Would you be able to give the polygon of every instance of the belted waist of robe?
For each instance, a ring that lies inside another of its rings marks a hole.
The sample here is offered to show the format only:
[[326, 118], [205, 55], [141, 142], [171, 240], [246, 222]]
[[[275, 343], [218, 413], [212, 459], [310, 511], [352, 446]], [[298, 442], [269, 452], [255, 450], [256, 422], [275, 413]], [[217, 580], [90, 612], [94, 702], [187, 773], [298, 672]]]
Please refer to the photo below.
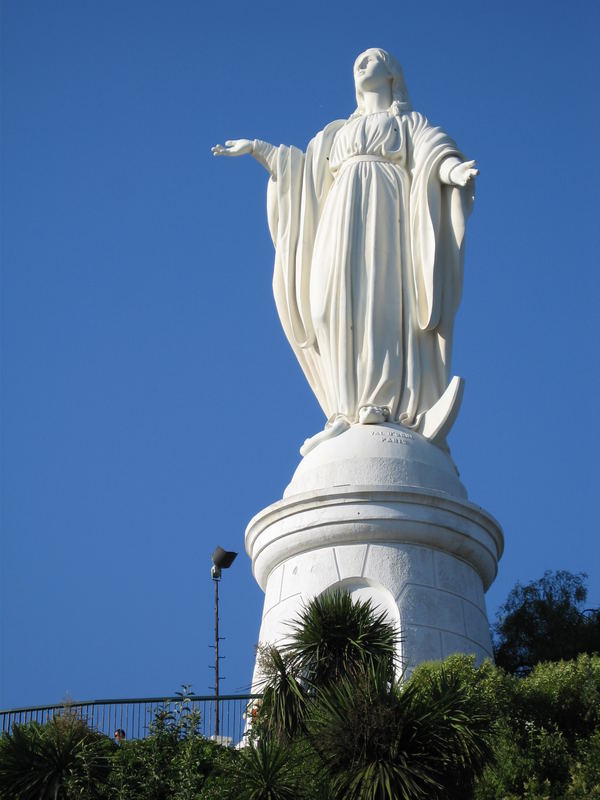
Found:
[[397, 160], [393, 160], [382, 156], [363, 154], [356, 154], [345, 159], [339, 167], [338, 172], [348, 165], [363, 162], [380, 162], [398, 165], [401, 166]]

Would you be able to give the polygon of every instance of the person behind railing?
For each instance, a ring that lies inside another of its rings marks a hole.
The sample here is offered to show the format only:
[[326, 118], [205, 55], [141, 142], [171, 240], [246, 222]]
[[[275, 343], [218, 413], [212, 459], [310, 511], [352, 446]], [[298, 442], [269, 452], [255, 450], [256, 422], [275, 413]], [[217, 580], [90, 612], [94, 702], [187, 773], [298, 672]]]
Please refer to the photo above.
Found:
[[125, 731], [121, 728], [119, 728], [114, 731], [114, 739], [116, 744], [119, 745], [124, 741], [126, 740], [126, 735]]

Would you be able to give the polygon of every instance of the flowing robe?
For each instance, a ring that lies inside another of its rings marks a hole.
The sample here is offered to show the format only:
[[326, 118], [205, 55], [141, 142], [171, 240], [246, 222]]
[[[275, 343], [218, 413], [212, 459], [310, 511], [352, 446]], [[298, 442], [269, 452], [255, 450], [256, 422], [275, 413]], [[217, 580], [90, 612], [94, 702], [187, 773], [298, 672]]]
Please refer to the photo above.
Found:
[[316, 396], [330, 422], [339, 414], [354, 423], [362, 406], [387, 407], [390, 420], [418, 429], [426, 412], [436, 403], [448, 385], [453, 325], [462, 290], [465, 224], [472, 206], [472, 188], [449, 187], [440, 181], [440, 166], [449, 157], [465, 160], [451, 139], [417, 112], [401, 113], [394, 106], [388, 111], [332, 122], [309, 143], [306, 154], [293, 147], [278, 147], [267, 192], [269, 226], [276, 251], [273, 288], [281, 325]]

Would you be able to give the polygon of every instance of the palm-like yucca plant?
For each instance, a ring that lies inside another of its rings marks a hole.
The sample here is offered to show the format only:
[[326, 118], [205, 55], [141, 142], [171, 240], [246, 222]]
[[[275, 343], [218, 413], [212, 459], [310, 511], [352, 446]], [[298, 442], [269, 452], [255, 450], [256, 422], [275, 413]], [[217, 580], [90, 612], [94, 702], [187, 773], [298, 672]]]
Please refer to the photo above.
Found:
[[304, 732], [304, 721], [309, 703], [314, 702], [316, 691], [346, 678], [354, 679], [369, 669], [382, 669], [390, 681], [394, 680], [395, 657], [399, 638], [395, 627], [386, 620], [385, 613], [376, 613], [370, 601], [353, 601], [348, 591], [336, 591], [315, 598], [308, 603], [294, 622], [290, 623], [290, 634], [286, 643], [279, 648], [267, 647], [261, 651], [260, 670], [264, 676], [262, 688], [263, 698], [258, 730], [275, 737], [280, 741], [289, 740]]
[[430, 666], [429, 670], [413, 676], [407, 685], [413, 695], [413, 708], [423, 714], [423, 721], [432, 729], [432, 742], [442, 758], [439, 768], [443, 777], [443, 790], [440, 796], [444, 800], [464, 800], [472, 795], [475, 778], [482, 774], [486, 763], [492, 756], [492, 745], [494, 733], [494, 714], [490, 699], [477, 686], [472, 683], [452, 664], [437, 663]]
[[241, 750], [237, 765], [235, 787], [234, 793], [236, 800], [296, 800], [298, 793], [298, 783], [289, 766], [289, 754], [287, 748], [275, 740], [268, 737], [263, 737]]
[[481, 771], [490, 752], [488, 731], [491, 726], [489, 709], [480, 694], [471, 690], [458, 671], [432, 666], [400, 686], [394, 674], [397, 632], [369, 602], [352, 602], [349, 593], [337, 592], [312, 600], [292, 625], [290, 638], [280, 651], [274, 648], [268, 650], [265, 693], [261, 746], [277, 747], [285, 738], [292, 740], [302, 733], [317, 754], [335, 800], [465, 800], [472, 795], [474, 779]]
[[89, 729], [84, 722], [75, 717], [67, 716], [54, 718], [44, 725], [33, 722], [21, 726], [15, 725], [10, 735], [4, 735], [0, 741], [0, 798], [8, 800], [66, 800], [71, 796], [100, 797], [110, 771], [110, 754], [115, 747], [109, 739]]
[[307, 723], [308, 735], [330, 778], [334, 798], [341, 800], [416, 800], [438, 798], [466, 798], [470, 796], [475, 775], [479, 774], [490, 751], [486, 733], [489, 720], [468, 696], [463, 685], [441, 668], [430, 686], [424, 687], [408, 682], [402, 686], [389, 680], [384, 668], [374, 668], [357, 680], [344, 679], [319, 691], [316, 702], [311, 705]]
[[303, 730], [307, 699], [307, 694], [294, 671], [291, 658], [281, 653], [277, 648], [267, 646], [260, 651], [260, 669], [264, 677], [264, 686], [258, 731], [262, 730], [280, 741], [290, 740]]
[[399, 638], [396, 628], [386, 620], [385, 612], [377, 612], [370, 601], [353, 601], [348, 592], [339, 590], [315, 598], [308, 603], [295, 621], [291, 623], [289, 641], [282, 650], [290, 660], [293, 670], [303, 682], [315, 688], [325, 687], [343, 678], [356, 676], [375, 666], [384, 665], [389, 679], [393, 679], [396, 654]]

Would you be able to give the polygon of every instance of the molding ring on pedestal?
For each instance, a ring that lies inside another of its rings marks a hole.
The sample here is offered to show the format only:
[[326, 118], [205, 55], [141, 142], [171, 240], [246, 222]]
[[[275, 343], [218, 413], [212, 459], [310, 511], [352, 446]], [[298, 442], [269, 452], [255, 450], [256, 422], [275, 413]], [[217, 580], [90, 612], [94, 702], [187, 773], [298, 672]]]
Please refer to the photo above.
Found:
[[503, 534], [497, 521], [480, 507], [465, 500], [453, 499], [442, 493], [407, 487], [379, 487], [341, 486], [327, 491], [318, 490], [292, 496], [272, 504], [254, 517], [246, 529], [246, 549], [252, 561], [253, 574], [264, 591], [269, 574], [276, 566], [291, 557], [310, 550], [347, 544], [389, 543], [417, 544], [449, 553], [469, 563], [480, 574], [485, 591], [496, 577], [497, 563], [503, 552]]

